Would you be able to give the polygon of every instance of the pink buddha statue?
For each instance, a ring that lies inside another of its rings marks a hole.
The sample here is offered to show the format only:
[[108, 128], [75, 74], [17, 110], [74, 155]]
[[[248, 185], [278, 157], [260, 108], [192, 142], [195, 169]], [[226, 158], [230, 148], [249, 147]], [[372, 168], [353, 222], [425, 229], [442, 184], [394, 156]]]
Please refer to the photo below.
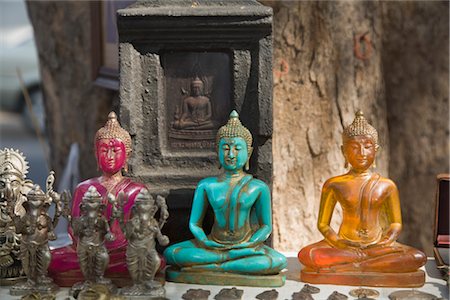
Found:
[[[99, 177], [86, 180], [78, 185], [73, 195], [72, 206], [72, 218], [80, 217], [80, 203], [84, 195], [90, 186], [94, 186], [101, 195], [106, 206], [105, 213], [108, 220], [112, 218], [112, 205], [108, 201], [107, 195], [110, 193], [117, 197], [120, 192], [124, 192], [125, 196], [125, 202], [123, 206], [125, 223], [128, 219], [136, 197], [141, 189], [146, 187], [144, 184], [134, 182], [129, 178], [122, 175], [122, 170], [127, 170], [127, 160], [132, 152], [131, 145], [131, 138], [128, 132], [120, 126], [115, 113], [111, 112], [108, 116], [108, 120], [103, 128], [100, 128], [95, 135], [95, 151], [98, 166], [103, 174]], [[76, 250], [76, 240], [70, 227], [69, 233], [73, 241], [73, 244], [64, 248], [54, 249], [52, 252], [52, 261], [49, 268], [49, 272], [59, 286], [71, 286], [82, 278], [83, 278], [78, 261]], [[116, 219], [112, 224], [111, 230], [116, 239], [106, 244], [110, 257], [110, 261], [105, 276], [112, 279], [117, 286], [121, 286], [128, 283], [129, 275], [126, 263], [126, 255], [127, 241], [124, 234], [121, 230], [119, 223]]]

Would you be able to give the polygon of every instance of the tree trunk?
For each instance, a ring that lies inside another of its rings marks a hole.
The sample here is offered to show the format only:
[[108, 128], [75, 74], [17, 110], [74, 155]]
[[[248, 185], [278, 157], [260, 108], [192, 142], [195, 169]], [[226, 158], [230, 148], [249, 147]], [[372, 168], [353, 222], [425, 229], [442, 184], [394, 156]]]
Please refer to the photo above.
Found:
[[[297, 250], [314, 241], [318, 241], [321, 237], [316, 225], [319, 208], [321, 188], [326, 179], [344, 173], [344, 160], [340, 150], [343, 127], [351, 123], [357, 110], [361, 109], [370, 123], [378, 129], [381, 147], [388, 149], [386, 110], [381, 64], [381, 40], [382, 36], [381, 9], [377, 3], [369, 2], [293, 2], [269, 2], [274, 8], [274, 81], [274, 189], [273, 193], [274, 223], [273, 241], [276, 248], [282, 250]], [[378, 171], [387, 176], [388, 151], [381, 150], [378, 155], [377, 160]], [[338, 208], [337, 217], [332, 219], [335, 229], [342, 215]]]
[[449, 84], [449, 5], [448, 1], [436, 2], [415, 2], [383, 2], [383, 25], [386, 34], [383, 35], [383, 62], [386, 87], [390, 144], [390, 164], [389, 171], [392, 178], [399, 186], [404, 226], [400, 240], [410, 245], [426, 250], [428, 255], [432, 255], [436, 184], [435, 178], [438, 173], [449, 173], [449, 104], [448, 100]]
[[91, 71], [92, 62], [91, 55], [91, 18], [89, 1], [27, 1], [28, 13], [35, 32], [35, 39], [39, 58], [42, 83], [41, 87], [44, 93], [47, 128], [50, 147], [50, 156], [51, 168], [55, 170], [57, 178], [61, 175], [68, 156], [71, 143], [76, 142], [80, 147], [80, 174], [83, 179], [96, 175], [96, 164], [93, 149], [93, 141], [96, 130], [103, 125], [111, 108], [113, 97], [118, 97], [116, 93], [94, 86]]

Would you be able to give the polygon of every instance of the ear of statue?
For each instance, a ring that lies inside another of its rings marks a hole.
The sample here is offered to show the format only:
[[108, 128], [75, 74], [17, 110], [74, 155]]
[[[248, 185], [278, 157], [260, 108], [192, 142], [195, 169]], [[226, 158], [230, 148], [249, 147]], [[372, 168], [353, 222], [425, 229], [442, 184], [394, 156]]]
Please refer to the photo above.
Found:
[[248, 157], [244, 168], [246, 172], [247, 171], [250, 169], [250, 159], [253, 151], [253, 147], [249, 147], [248, 152]]
[[100, 170], [99, 166], [98, 157], [97, 149], [95, 147], [94, 150], [95, 148], [95, 152], [96, 166], [96, 170], [99, 171]]
[[348, 162], [345, 154], [344, 147], [345, 146], [341, 145], [341, 151], [344, 157], [344, 168], [347, 169], [348, 167]]

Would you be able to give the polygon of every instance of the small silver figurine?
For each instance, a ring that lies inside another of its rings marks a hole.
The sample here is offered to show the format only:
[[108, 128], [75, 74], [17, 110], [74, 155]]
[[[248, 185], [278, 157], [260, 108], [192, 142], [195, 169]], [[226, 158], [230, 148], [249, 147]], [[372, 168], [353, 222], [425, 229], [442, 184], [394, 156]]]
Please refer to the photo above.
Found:
[[[54, 173], [52, 170], [47, 179], [47, 190], [45, 194], [38, 185], [34, 185], [33, 189], [26, 194], [26, 201], [21, 204], [26, 213], [22, 216], [17, 216], [14, 211], [14, 207], [10, 206], [10, 215], [13, 220], [15, 226], [16, 234], [21, 234], [20, 253], [23, 268], [28, 280], [24, 283], [18, 283], [10, 288], [11, 295], [23, 295], [32, 292], [47, 293], [51, 294], [57, 291], [58, 287], [51, 278], [47, 276], [47, 270], [51, 260], [51, 255], [48, 243], [49, 240], [55, 240], [56, 236], [53, 230], [57, 225], [59, 217], [62, 213], [61, 198], [67, 197], [65, 192], [61, 195], [53, 191]], [[49, 216], [48, 209], [53, 202], [56, 207], [53, 219]]]
[[114, 242], [115, 238], [110, 229], [110, 225], [103, 213], [106, 206], [103, 202], [100, 194], [94, 186], [90, 186], [84, 195], [80, 204], [80, 217], [72, 219], [69, 211], [65, 210], [65, 215], [71, 223], [74, 236], [78, 237], [77, 253], [81, 270], [86, 281], [77, 283], [71, 288], [70, 293], [71, 296], [75, 295], [95, 284], [103, 285], [108, 288], [111, 293], [115, 293], [116, 289], [110, 279], [103, 277], [109, 262], [109, 255], [105, 245], [105, 240]]
[[[120, 289], [120, 294], [127, 299], [150, 299], [156, 297], [165, 297], [165, 292], [164, 288], [160, 282], [154, 280], [155, 275], [161, 264], [161, 260], [155, 248], [155, 238], [162, 247], [168, 245], [169, 241], [168, 237], [162, 234], [161, 230], [167, 220], [169, 214], [165, 200], [162, 196], [158, 195], [155, 203], [154, 199], [147, 189], [143, 188], [137, 196], [131, 212], [130, 218], [125, 224], [123, 209], [124, 197], [123, 193], [119, 194], [116, 200], [113, 195], [109, 195], [109, 200], [113, 205], [113, 217], [119, 219], [119, 223], [128, 241], [126, 256], [128, 268], [133, 282], [133, 286]], [[155, 215], [159, 208], [160, 212], [160, 217], [158, 221], [155, 219]]]

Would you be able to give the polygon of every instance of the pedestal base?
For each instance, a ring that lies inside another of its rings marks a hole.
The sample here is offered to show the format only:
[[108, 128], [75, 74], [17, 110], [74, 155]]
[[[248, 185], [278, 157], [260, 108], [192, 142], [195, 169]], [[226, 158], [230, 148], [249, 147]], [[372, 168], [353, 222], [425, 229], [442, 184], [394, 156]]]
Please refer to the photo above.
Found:
[[328, 284], [341, 285], [360, 286], [383, 287], [420, 287], [424, 285], [425, 281], [425, 273], [420, 270], [414, 272], [404, 273], [395, 273], [355, 272], [319, 272], [307, 269], [303, 269], [301, 272], [301, 281], [315, 284]]
[[214, 285], [229, 285], [244, 286], [267, 287], [280, 287], [284, 285], [285, 281], [285, 275], [280, 274], [272, 275], [245, 275], [221, 272], [188, 272], [182, 271], [169, 267], [166, 271], [166, 280], [179, 283]]
[[18, 283], [10, 288], [10, 294], [14, 296], [22, 296], [31, 293], [37, 292], [43, 294], [56, 294], [56, 292], [60, 289], [57, 285], [52, 282], [46, 283], [35, 283], [33, 284], [27, 281], [22, 283]]

